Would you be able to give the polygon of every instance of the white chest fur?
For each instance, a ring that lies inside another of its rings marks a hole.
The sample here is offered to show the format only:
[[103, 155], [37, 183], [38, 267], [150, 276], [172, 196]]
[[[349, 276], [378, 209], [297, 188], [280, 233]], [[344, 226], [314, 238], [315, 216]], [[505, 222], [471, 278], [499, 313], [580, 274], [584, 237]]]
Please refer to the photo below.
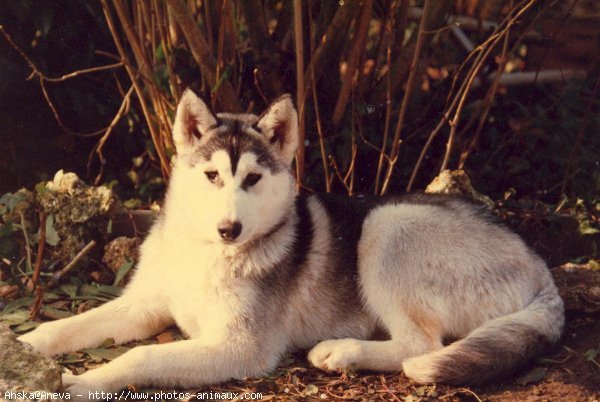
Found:
[[255, 290], [251, 282], [240, 278], [232, 278], [231, 267], [225, 266], [223, 256], [217, 248], [209, 246], [199, 246], [181, 238], [175, 239], [164, 236], [159, 233], [153, 233], [143, 246], [140, 277], [138, 283], [154, 283], [154, 289], [145, 291], [155, 291], [164, 301], [166, 309], [179, 327], [191, 338], [201, 338], [208, 343], [222, 339], [226, 336], [228, 330], [247, 314], [247, 310], [252, 303], [247, 302], [255, 297]]

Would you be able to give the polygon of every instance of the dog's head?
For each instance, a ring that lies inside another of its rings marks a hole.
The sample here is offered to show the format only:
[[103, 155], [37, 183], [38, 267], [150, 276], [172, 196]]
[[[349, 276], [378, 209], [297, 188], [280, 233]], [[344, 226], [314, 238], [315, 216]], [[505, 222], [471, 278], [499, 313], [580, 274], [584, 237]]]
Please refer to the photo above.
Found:
[[181, 215], [200, 232], [203, 240], [229, 244], [242, 244], [267, 234], [283, 222], [295, 195], [293, 178], [290, 167], [298, 145], [298, 129], [297, 114], [289, 94], [274, 101], [262, 115], [221, 113], [216, 115], [211, 112], [205, 103], [190, 90], [185, 91], [177, 108], [173, 132], [173, 138], [177, 151], [177, 156], [170, 185], [170, 197]]

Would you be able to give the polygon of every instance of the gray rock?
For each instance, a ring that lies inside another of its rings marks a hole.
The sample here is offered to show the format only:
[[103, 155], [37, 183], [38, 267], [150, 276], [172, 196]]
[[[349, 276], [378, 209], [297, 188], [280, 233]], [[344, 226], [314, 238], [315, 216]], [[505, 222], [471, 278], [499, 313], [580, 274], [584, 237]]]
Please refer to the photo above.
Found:
[[19, 341], [7, 325], [0, 325], [0, 400], [30, 400], [30, 398], [17, 398], [18, 393], [38, 393], [38, 401], [58, 401], [49, 393], [57, 393], [62, 391], [61, 368], [54, 360], [43, 356], [37, 352], [29, 345]]

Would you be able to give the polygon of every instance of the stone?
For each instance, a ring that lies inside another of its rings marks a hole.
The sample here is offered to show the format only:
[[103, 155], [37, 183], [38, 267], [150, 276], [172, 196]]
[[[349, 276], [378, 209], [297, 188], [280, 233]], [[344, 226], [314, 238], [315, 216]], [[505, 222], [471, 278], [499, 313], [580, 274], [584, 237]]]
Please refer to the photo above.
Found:
[[473, 187], [470, 179], [464, 170], [443, 170], [427, 187], [424, 193], [458, 195], [463, 196], [477, 202], [484, 204], [490, 208], [494, 208], [494, 202], [488, 197], [476, 191]]
[[[27, 344], [17, 340], [15, 335], [7, 325], [0, 325], [0, 400], [13, 400], [17, 398], [9, 398], [11, 392], [15, 393], [22, 392], [30, 393], [37, 392], [41, 397], [37, 401], [58, 401], [49, 394], [61, 392], [63, 388], [61, 377], [61, 367], [53, 360], [43, 356]], [[30, 400], [27, 398], [19, 398], [21, 400]]]

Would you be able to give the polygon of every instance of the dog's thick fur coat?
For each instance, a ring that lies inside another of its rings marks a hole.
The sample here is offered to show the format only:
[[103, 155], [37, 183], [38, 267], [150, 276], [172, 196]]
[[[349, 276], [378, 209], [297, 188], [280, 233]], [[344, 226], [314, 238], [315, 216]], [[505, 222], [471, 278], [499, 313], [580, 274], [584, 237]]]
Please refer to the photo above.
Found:
[[[234, 378], [263, 375], [274, 369], [284, 352], [296, 348], [312, 348], [308, 356], [311, 363], [327, 371], [348, 368], [403, 372], [418, 382], [475, 383], [508, 374], [559, 339], [563, 324], [563, 304], [545, 264], [516, 234], [494, 223], [481, 207], [453, 197], [413, 195], [399, 198], [353, 198], [328, 195], [297, 195], [290, 167], [298, 144], [297, 114], [288, 95], [275, 101], [263, 115], [212, 114], [201, 100], [188, 89], [178, 106], [173, 138], [178, 151], [163, 211], [143, 244], [137, 270], [122, 296], [82, 315], [44, 324], [20, 338], [48, 356], [93, 346], [110, 337], [119, 343], [148, 337], [175, 323], [190, 337], [186, 341], [135, 347], [110, 363], [79, 376], [63, 377], [71, 392], [87, 395], [87, 391], [114, 391], [129, 384], [163, 387], [197, 387]], [[388, 333], [388, 340], [371, 340], [376, 328]], [[443, 342], [448, 339], [459, 339], [445, 347]]]

